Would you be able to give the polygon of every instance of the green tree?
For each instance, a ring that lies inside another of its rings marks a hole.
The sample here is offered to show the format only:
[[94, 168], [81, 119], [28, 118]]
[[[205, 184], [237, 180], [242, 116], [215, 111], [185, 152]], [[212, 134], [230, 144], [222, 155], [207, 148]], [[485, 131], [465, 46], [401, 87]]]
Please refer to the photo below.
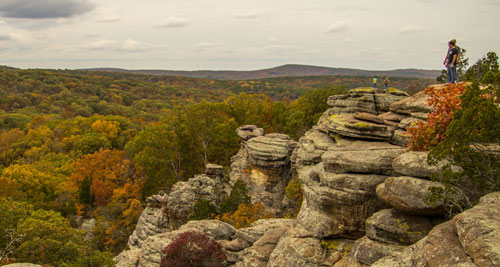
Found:
[[499, 70], [498, 55], [494, 52], [488, 52], [486, 56], [480, 59], [465, 72], [464, 79], [467, 81], [476, 81], [481, 82], [484, 76], [490, 71], [495, 75]]
[[50, 264], [56, 266], [78, 266], [79, 263], [91, 261], [101, 264], [97, 266], [113, 266], [112, 254], [92, 250], [84, 239], [84, 232], [71, 228], [67, 220], [58, 213], [53, 211], [37, 210], [19, 224], [16, 231], [24, 236], [23, 242], [15, 249], [14, 254], [15, 258], [28, 262], [42, 264]]
[[314, 125], [315, 125], [320, 117], [329, 107], [327, 101], [329, 96], [333, 95], [346, 93], [346, 87], [338, 86], [331, 87], [313, 90], [309, 91], [290, 104], [289, 108], [291, 110], [285, 126], [284, 131], [293, 138], [297, 140], [299, 138]]
[[[498, 149], [497, 145], [500, 141], [500, 109], [498, 101], [500, 97], [500, 91], [498, 86], [490, 86], [485, 89], [481, 89], [476, 81], [472, 86], [469, 87], [461, 97], [461, 108], [454, 111], [454, 117], [447, 129], [445, 140], [437, 145], [429, 154], [430, 163], [446, 159], [451, 161], [441, 175], [433, 178], [445, 184], [445, 189], [434, 189], [428, 200], [433, 201], [440, 199], [448, 203], [451, 211], [459, 211], [469, 207], [478, 201], [481, 196], [487, 193], [500, 190], [500, 157], [497, 153]], [[451, 165], [459, 166], [462, 171], [453, 171]]]

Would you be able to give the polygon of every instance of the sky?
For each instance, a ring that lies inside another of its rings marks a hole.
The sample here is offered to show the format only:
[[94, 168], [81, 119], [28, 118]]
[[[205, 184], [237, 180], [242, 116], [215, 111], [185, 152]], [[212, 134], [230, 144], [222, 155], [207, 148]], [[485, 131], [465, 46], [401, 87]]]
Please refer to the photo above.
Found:
[[403, 68], [441, 69], [449, 39], [456, 38], [458, 46], [467, 49], [467, 55], [473, 63], [490, 51], [500, 52], [500, 0], [342, 0], [140, 0], [0, 0], [0, 64], [21, 68], [71, 69], [101, 67], [112, 67], [133, 69], [198, 70], [254, 70], [274, 67], [285, 64], [296, 64], [376, 70], [387, 70]]

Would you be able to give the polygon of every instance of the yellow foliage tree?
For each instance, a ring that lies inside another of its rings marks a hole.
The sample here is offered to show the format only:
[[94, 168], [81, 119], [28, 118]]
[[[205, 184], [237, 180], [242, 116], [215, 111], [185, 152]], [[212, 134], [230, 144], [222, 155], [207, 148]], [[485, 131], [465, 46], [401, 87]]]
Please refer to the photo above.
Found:
[[263, 205], [259, 203], [253, 204], [247, 204], [243, 203], [239, 205], [237, 210], [233, 213], [227, 213], [220, 215], [216, 216], [216, 219], [226, 222], [232, 225], [237, 228], [242, 228], [250, 226], [254, 222], [260, 219], [271, 218], [275, 217], [271, 213], [266, 213]]

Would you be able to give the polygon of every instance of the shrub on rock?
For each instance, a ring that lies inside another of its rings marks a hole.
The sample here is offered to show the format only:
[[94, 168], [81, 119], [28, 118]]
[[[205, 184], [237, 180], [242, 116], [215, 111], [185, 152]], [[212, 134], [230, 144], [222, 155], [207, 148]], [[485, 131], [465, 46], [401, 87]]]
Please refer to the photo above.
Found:
[[221, 246], [211, 239], [205, 234], [193, 231], [189, 231], [181, 234], [162, 251], [165, 255], [161, 261], [161, 267], [191, 266], [192, 267], [212, 267], [225, 266], [226, 256]]

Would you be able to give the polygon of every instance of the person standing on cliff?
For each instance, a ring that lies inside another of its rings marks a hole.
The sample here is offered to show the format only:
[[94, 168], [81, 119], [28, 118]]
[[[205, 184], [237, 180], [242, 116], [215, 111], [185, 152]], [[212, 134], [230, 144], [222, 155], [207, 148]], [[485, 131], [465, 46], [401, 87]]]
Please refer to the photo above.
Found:
[[387, 76], [384, 81], [384, 89], [386, 93], [388, 90], [389, 80]]
[[458, 63], [459, 51], [458, 47], [456, 47], [456, 41], [457, 40], [453, 39], [448, 42], [448, 46], [449, 48], [447, 52], [447, 55], [445, 59], [444, 64], [447, 68], [447, 71], [448, 83], [456, 83], [457, 79], [456, 72], [456, 64]]
[[377, 79], [375, 76], [373, 79], [373, 88], [377, 88]]

